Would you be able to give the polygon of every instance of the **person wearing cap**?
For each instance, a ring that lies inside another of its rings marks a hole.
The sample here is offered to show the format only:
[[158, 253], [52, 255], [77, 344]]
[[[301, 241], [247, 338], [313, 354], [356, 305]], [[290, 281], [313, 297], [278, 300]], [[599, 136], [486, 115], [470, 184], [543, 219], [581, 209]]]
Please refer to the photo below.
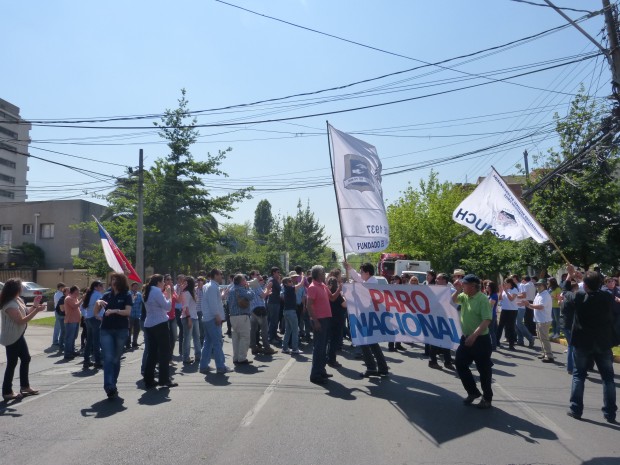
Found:
[[[482, 398], [477, 407], [481, 409], [487, 409], [491, 407], [493, 394], [491, 385], [492, 379], [492, 364], [491, 360], [492, 346], [488, 328], [492, 320], [492, 309], [487, 297], [481, 290], [481, 282], [479, 278], [471, 273], [460, 279], [454, 279], [455, 291], [452, 295], [452, 301], [456, 304], [460, 304], [460, 315], [462, 334], [459, 347], [456, 352], [455, 363], [457, 372], [468, 395], [463, 401], [465, 405], [470, 405], [482, 395]], [[481, 395], [469, 367], [474, 361], [479, 372], [482, 391]]]
[[552, 299], [550, 294], [547, 289], [547, 283], [545, 279], [540, 279], [535, 284], [537, 292], [532, 303], [527, 300], [520, 301], [520, 304], [527, 309], [533, 310], [533, 318], [536, 325], [537, 334], [541, 344], [542, 350], [541, 358], [543, 363], [554, 363], [554, 357], [549, 338], [549, 331], [553, 317], [552, 316]]

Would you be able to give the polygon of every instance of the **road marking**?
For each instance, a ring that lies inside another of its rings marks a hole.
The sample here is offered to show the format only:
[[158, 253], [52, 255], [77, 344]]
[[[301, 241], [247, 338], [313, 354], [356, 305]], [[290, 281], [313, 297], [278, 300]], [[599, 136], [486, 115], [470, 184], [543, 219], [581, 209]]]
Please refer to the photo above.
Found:
[[291, 358], [282, 369], [274, 380], [269, 385], [253, 407], [248, 412], [243, 419], [240, 426], [245, 427], [250, 426], [257, 415], [267, 402], [277, 387], [294, 364], [296, 362], [295, 358]]
[[498, 383], [494, 380], [493, 386], [497, 387], [503, 394], [516, 404], [518, 408], [525, 412], [529, 416], [543, 425], [556, 434], [560, 439], [571, 440], [572, 437], [551, 420], [530, 407], [518, 398], [513, 395]]
[[15, 409], [29, 403], [45, 397], [51, 394], [62, 390], [73, 385], [78, 384], [91, 378], [87, 377], [85, 378], [79, 379], [67, 384], [51, 390], [39, 394], [34, 396], [28, 396], [19, 401], [15, 403], [8, 404], [0, 408], [0, 412], [11, 408]]

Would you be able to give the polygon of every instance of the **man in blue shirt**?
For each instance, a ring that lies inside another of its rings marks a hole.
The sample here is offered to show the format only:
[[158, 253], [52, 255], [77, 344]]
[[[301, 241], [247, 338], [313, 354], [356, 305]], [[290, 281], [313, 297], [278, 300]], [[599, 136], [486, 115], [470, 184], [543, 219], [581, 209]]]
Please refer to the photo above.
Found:
[[225, 365], [225, 357], [222, 346], [222, 324], [226, 317], [224, 310], [221, 293], [219, 287], [223, 280], [221, 271], [217, 269], [212, 269], [209, 275], [210, 281], [202, 287], [201, 308], [203, 315], [203, 323], [205, 336], [201, 354], [200, 364], [199, 368], [201, 373], [205, 374], [212, 369], [209, 366], [212, 354], [215, 361], [217, 373], [223, 374], [233, 371]]

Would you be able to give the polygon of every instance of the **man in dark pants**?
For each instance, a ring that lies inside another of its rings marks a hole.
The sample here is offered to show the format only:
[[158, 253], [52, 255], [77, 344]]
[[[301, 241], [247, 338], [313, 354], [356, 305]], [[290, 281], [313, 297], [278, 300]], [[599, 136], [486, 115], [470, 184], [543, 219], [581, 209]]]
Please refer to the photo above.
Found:
[[[367, 368], [365, 372], [360, 374], [362, 377], [381, 376], [389, 376], [389, 369], [380, 345], [377, 343], [367, 345], [361, 345], [364, 362]], [[375, 284], [379, 283], [377, 279], [374, 275], [374, 266], [370, 263], [363, 263], [360, 267], [360, 271], [358, 274], [345, 260], [344, 265], [351, 278], [356, 282]]]
[[[457, 372], [468, 395], [463, 401], [465, 405], [471, 405], [476, 398], [483, 396], [477, 407], [481, 409], [487, 409], [491, 407], [493, 394], [491, 386], [492, 378], [491, 360], [492, 348], [488, 327], [492, 319], [492, 310], [487, 296], [480, 291], [481, 287], [480, 279], [472, 274], [468, 274], [461, 280], [454, 280], [455, 291], [452, 296], [452, 301], [456, 304], [461, 304], [460, 317], [463, 334], [456, 355], [455, 363]], [[478, 388], [469, 367], [474, 361], [480, 376], [482, 395]]]
[[323, 267], [319, 265], [314, 265], [311, 270], [312, 282], [308, 288], [307, 293], [307, 309], [314, 334], [314, 343], [312, 359], [312, 365], [310, 377], [311, 382], [317, 384], [325, 384], [332, 375], [327, 373], [325, 369], [327, 362], [327, 356], [326, 351], [330, 325], [331, 321], [331, 308], [330, 306], [331, 294], [325, 282], [325, 271]]
[[[603, 411], [605, 419], [610, 423], [616, 424], [616, 414], [617, 410], [612, 348], [614, 344], [613, 317], [613, 299], [610, 294], [600, 289], [602, 282], [600, 274], [594, 271], [588, 271], [583, 281], [584, 289], [576, 293], [574, 301], [575, 311], [571, 340], [574, 350], [574, 365], [570, 401], [570, 408], [566, 414], [576, 419], [580, 419], [583, 412], [583, 403], [584, 385], [589, 366], [592, 362], [596, 363], [603, 385]], [[569, 273], [569, 279], [574, 276], [574, 267], [570, 264], [567, 268]]]

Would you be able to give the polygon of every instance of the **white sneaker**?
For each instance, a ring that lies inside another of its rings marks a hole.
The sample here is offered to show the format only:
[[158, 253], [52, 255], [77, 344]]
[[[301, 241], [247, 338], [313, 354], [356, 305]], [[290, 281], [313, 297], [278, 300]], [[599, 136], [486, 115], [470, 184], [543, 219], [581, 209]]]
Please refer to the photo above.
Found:
[[293, 349], [291, 353], [297, 355], [304, 353], [302, 351], [298, 349]]
[[222, 369], [217, 369], [217, 373], [220, 374], [230, 373], [234, 371], [233, 369], [227, 366], [226, 366]]

